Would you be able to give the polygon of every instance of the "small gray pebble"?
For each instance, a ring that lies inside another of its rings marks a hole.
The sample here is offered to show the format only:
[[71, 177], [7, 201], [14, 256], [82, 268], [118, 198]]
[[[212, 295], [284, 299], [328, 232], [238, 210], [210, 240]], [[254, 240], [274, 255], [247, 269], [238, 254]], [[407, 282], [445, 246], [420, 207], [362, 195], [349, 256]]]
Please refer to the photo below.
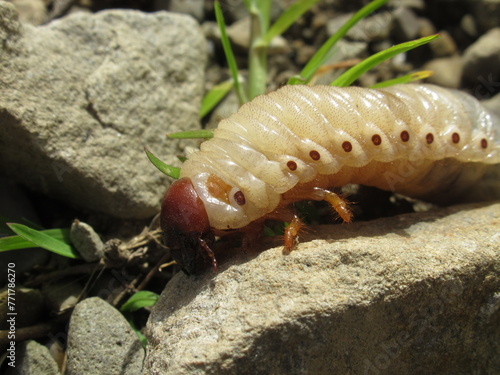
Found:
[[78, 220], [74, 220], [71, 227], [70, 235], [72, 243], [85, 261], [92, 262], [102, 259], [104, 255], [104, 245], [98, 235], [91, 226]]

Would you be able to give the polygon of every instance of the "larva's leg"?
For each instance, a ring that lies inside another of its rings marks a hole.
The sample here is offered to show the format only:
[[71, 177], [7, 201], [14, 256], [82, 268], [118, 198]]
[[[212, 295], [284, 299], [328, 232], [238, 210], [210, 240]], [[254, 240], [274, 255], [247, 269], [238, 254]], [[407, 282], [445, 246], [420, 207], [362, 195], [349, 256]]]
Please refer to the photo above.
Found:
[[[348, 202], [339, 195], [326, 189], [314, 188], [312, 192], [311, 191], [303, 196], [302, 199], [315, 200], [324, 200], [329, 203], [344, 221], [348, 223], [352, 221], [352, 214], [348, 206]], [[294, 216], [290, 219], [281, 219], [290, 223], [285, 229], [284, 237], [285, 247], [285, 251], [287, 252], [291, 251], [298, 242], [298, 234], [303, 229], [304, 225], [300, 219], [295, 213], [290, 213]]]
[[337, 194], [333, 192], [324, 189], [314, 188], [321, 190], [324, 194], [323, 200], [329, 203], [332, 207], [339, 215], [343, 220], [345, 222], [349, 223], [352, 219], [352, 214], [348, 206], [348, 202], [344, 198]]
[[284, 234], [284, 252], [290, 252], [298, 242], [298, 236], [304, 225], [300, 219], [295, 213], [295, 212], [287, 208], [278, 208], [278, 209], [266, 215], [266, 219], [276, 220], [290, 223], [285, 227]]
[[348, 202], [344, 198], [337, 194], [331, 191], [321, 188], [315, 187], [311, 189], [297, 190], [290, 192], [284, 193], [284, 199], [291, 202], [299, 200], [314, 200], [318, 201], [323, 200], [329, 203], [332, 207], [339, 215], [343, 220], [345, 222], [351, 222], [352, 218], [352, 214], [348, 206]]
[[284, 251], [289, 253], [298, 242], [298, 236], [300, 232], [304, 225], [298, 216], [294, 215], [293, 219], [290, 222], [288, 226], [286, 226], [284, 233]]

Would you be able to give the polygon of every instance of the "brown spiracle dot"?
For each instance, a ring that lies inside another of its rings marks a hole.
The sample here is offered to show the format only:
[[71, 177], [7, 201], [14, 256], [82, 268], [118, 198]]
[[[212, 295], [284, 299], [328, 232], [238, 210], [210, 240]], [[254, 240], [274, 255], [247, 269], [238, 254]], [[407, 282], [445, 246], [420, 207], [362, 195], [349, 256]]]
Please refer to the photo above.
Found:
[[373, 144], [377, 146], [381, 144], [382, 143], [382, 139], [380, 135], [376, 134], [374, 134], [371, 139]]
[[296, 162], [292, 161], [288, 161], [287, 163], [287, 167], [292, 171], [295, 171], [297, 168], [297, 166]]
[[408, 142], [410, 138], [410, 136], [408, 132], [408, 131], [405, 130], [400, 133], [400, 137], [403, 142]]
[[342, 143], [342, 147], [345, 152], [351, 152], [352, 150], [352, 145], [349, 141], [345, 141]]
[[487, 140], [483, 138], [482, 140], [481, 138], [481, 148], [486, 149], [488, 146], [488, 142]]
[[241, 206], [245, 204], [246, 202], [245, 196], [244, 196], [243, 192], [239, 191], [238, 191], [236, 192], [235, 192], [233, 197], [237, 204]]
[[460, 135], [456, 132], [452, 134], [452, 138], [451, 138], [453, 143], [456, 144], [458, 144], [460, 140]]
[[434, 137], [432, 133], [428, 133], [425, 138], [426, 139], [426, 143], [428, 144], [432, 144], [434, 140]]
[[311, 150], [309, 154], [311, 158], [312, 159], [316, 161], [320, 159], [320, 153], [317, 151], [315, 150]]

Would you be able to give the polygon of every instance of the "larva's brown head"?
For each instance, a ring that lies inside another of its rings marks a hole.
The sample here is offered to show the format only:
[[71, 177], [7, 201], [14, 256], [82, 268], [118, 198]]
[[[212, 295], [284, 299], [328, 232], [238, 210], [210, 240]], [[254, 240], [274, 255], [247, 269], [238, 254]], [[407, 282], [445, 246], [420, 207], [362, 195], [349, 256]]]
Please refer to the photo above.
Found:
[[162, 203], [160, 219], [160, 224], [163, 231], [164, 241], [167, 246], [171, 249], [172, 256], [187, 274], [195, 274], [206, 268], [207, 262], [210, 262], [215, 269], [218, 267], [213, 253], [210, 247], [214, 240], [214, 235], [211, 229], [206, 210], [202, 201], [196, 192], [189, 178], [183, 178], [174, 182], [166, 192]]

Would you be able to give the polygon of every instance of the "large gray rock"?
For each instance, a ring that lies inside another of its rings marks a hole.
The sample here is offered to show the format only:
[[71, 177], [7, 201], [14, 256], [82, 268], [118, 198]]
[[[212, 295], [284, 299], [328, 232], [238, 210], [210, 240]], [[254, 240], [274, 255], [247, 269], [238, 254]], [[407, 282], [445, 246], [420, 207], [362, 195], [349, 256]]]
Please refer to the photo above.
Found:
[[144, 351], [141, 344], [132, 328], [119, 311], [103, 300], [97, 297], [91, 297], [77, 304], [72, 314], [69, 326], [67, 354], [66, 375], [94, 375], [111, 374], [134, 375], [141, 373]]
[[75, 205], [124, 218], [147, 218], [157, 212], [167, 180], [145, 157], [143, 147], [147, 146], [167, 163], [175, 164], [179, 143], [166, 140], [165, 133], [198, 128], [199, 105], [203, 90], [203, 78], [206, 55], [205, 41], [196, 21], [188, 16], [163, 12], [148, 14], [135, 11], [113, 10], [91, 15], [75, 14], [41, 27], [20, 25], [10, 4], [0, 1], [0, 168], [14, 180]]
[[283, 255], [280, 247], [257, 253], [236, 256], [222, 261], [220, 273], [209, 271], [199, 277], [188, 277], [180, 272], [170, 281], [153, 310], [148, 323], [149, 346], [143, 374], [480, 374], [497, 374], [500, 364], [500, 236], [498, 229], [500, 204], [486, 205], [467, 205], [349, 225], [310, 227], [309, 242], [303, 242], [290, 255]]

